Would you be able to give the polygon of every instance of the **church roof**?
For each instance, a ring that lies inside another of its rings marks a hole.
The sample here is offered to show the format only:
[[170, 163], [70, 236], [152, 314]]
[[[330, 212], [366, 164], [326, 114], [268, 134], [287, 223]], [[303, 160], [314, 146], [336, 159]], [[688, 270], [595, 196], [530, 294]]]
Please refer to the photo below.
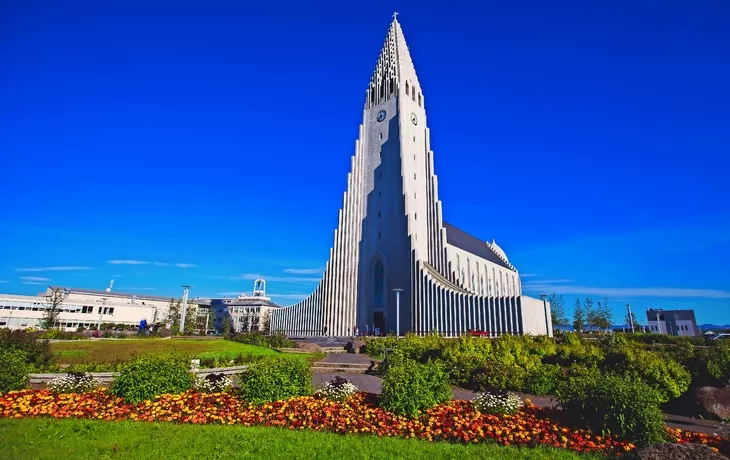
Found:
[[512, 265], [497, 254], [489, 245], [489, 244], [470, 234], [444, 221], [443, 225], [447, 233], [447, 243], [461, 249], [490, 261], [496, 264], [511, 270], [516, 270]]

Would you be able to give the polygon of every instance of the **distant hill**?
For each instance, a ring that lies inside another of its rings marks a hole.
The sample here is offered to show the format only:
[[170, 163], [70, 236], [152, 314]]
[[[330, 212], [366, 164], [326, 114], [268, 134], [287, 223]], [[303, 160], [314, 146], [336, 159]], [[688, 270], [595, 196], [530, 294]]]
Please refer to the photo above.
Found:
[[730, 329], [730, 325], [721, 325], [707, 324], [698, 325], [701, 330], [711, 330], [726, 329]]

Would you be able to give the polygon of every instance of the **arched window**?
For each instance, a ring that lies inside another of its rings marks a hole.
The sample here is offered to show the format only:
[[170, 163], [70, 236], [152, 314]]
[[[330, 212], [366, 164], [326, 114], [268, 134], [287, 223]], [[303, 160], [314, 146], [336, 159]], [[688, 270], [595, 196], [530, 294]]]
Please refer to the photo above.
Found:
[[374, 299], [374, 303], [375, 307], [382, 307], [383, 305], [384, 275], [383, 270], [383, 266], [382, 261], [378, 260], [375, 266], [375, 282]]

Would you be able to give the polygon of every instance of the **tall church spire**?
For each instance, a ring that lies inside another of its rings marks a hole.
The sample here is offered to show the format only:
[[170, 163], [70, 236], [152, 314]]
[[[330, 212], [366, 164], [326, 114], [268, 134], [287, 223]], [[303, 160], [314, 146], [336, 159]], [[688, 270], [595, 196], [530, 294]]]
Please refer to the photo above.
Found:
[[398, 19], [395, 12], [383, 45], [368, 87], [367, 93], [366, 108], [372, 107], [395, 97], [406, 81], [409, 81], [409, 86], [418, 85], [415, 69]]

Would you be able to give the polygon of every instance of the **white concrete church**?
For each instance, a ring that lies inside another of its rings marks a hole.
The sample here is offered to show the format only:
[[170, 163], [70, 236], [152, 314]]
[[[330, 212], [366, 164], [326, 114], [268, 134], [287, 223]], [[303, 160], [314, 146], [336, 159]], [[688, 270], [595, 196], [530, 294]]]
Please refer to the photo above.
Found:
[[[522, 295], [519, 273], [496, 242], [484, 242], [443, 221], [425, 108], [425, 101], [400, 24], [394, 16], [367, 90], [363, 119], [347, 182], [347, 189], [323, 278], [313, 294], [299, 303], [273, 311], [271, 329], [296, 336], [349, 335], [355, 327], [402, 335], [408, 332], [423, 334], [435, 331], [448, 337], [478, 330], [492, 337], [507, 334], [553, 335], [548, 303]], [[401, 289], [398, 313], [395, 289]]]

